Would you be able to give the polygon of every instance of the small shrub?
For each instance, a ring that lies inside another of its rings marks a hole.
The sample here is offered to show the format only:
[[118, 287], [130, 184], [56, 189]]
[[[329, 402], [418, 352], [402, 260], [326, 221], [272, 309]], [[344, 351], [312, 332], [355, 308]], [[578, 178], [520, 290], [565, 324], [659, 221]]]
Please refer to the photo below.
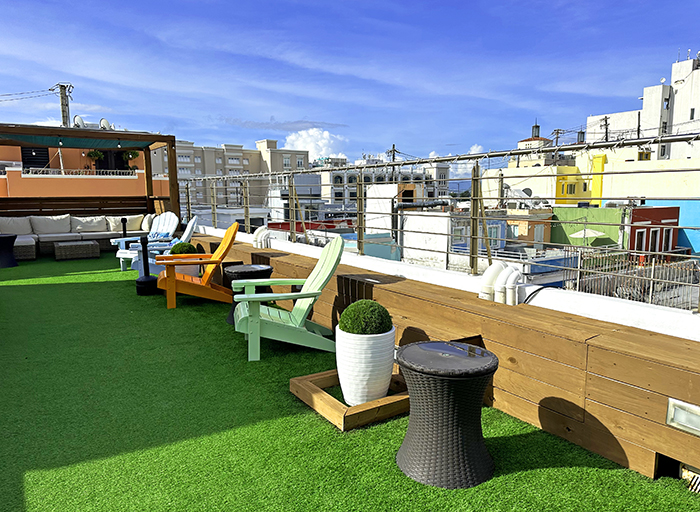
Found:
[[195, 246], [189, 243], [183, 242], [179, 242], [172, 247], [169, 254], [195, 254], [198, 252]]
[[384, 306], [374, 301], [363, 299], [350, 304], [342, 313], [339, 320], [339, 328], [343, 331], [353, 334], [379, 334], [387, 332], [392, 329], [392, 320], [391, 316]]

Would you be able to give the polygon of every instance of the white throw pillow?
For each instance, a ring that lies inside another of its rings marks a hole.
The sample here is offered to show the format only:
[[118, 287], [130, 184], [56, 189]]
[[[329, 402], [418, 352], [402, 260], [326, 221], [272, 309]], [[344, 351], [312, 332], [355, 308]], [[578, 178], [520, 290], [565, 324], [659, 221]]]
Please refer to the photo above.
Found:
[[108, 226], [108, 231], [122, 232], [122, 226], [121, 219], [126, 217], [127, 221], [126, 227], [127, 231], [139, 231], [140, 229], [143, 218], [143, 215], [125, 215], [121, 216], [107, 216], [106, 219]]
[[0, 233], [5, 234], [27, 235], [32, 234], [32, 226], [28, 217], [0, 217]]
[[69, 233], [71, 231], [70, 214], [63, 214], [65, 215], [41, 216], [29, 216], [34, 233], [39, 234]]
[[71, 232], [99, 232], [106, 231], [107, 227], [107, 224], [104, 216], [79, 217], [75, 216], [71, 216]]
[[150, 231], [153, 220], [155, 218], [156, 214], [147, 214], [146, 216], [145, 214], [141, 225], [141, 230], [144, 231]]

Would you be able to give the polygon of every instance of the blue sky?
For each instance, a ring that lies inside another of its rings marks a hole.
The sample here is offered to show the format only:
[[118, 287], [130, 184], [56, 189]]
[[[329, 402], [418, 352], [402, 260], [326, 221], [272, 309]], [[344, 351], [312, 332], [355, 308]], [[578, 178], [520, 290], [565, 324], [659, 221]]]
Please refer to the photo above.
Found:
[[[577, 2], [551, 0], [431, 2], [403, 1], [260, 1], [250, 2], [194, 0], [119, 2], [3, 0], [0, 22], [0, 94], [44, 90], [61, 81], [74, 84], [71, 112], [93, 123], [104, 117], [121, 128], [167, 133], [199, 145], [240, 144], [253, 149], [255, 140], [273, 138], [291, 147], [299, 146], [316, 154], [342, 153], [355, 160], [362, 153], [381, 153], [395, 144], [402, 152], [421, 157], [469, 152], [475, 146], [495, 150], [510, 149], [527, 136], [536, 117], [546, 137], [556, 128], [577, 129], [589, 115], [640, 108], [642, 89], [668, 77], [680, 47], [682, 60], [700, 50], [695, 2], [599, 1]], [[47, 96], [17, 101], [0, 101], [0, 123], [55, 122], [61, 119], [58, 98]]]

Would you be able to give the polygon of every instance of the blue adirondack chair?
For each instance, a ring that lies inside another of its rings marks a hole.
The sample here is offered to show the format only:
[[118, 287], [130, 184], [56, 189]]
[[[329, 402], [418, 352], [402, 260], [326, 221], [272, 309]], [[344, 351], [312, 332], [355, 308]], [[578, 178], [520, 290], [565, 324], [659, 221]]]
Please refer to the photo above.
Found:
[[[234, 310], [235, 330], [244, 333], [248, 342], [248, 361], [256, 361], [260, 359], [260, 338], [263, 337], [323, 350], [335, 353], [335, 342], [327, 337], [333, 335], [333, 331], [307, 319], [309, 312], [336, 270], [342, 255], [344, 243], [342, 237], [336, 237], [324, 247], [317, 263], [309, 276], [305, 279], [262, 279], [240, 280], [232, 282], [233, 291], [244, 291], [244, 294], [234, 295], [234, 300], [239, 303]], [[302, 285], [301, 291], [289, 293], [255, 293], [255, 286]], [[261, 301], [290, 300], [297, 300], [291, 311], [261, 305]]]
[[[179, 221], [177, 215], [171, 212], [166, 212], [155, 217], [153, 220], [149, 234], [147, 235], [149, 242], [156, 241], [169, 242], [172, 238], [174, 232], [177, 228]], [[130, 243], [139, 241], [140, 237], [125, 237], [121, 238], [115, 238], [110, 240], [112, 245], [119, 246], [115, 257], [119, 258], [121, 271], [128, 271], [127, 264], [139, 253], [135, 250], [131, 250], [128, 246]]]
[[[148, 243], [149, 260], [149, 274], [158, 275], [161, 271], [165, 270], [165, 266], [157, 263], [155, 259], [156, 255], [166, 255], [170, 254], [170, 249], [178, 243], [183, 242], [189, 243], [198, 225], [198, 217], [194, 216], [188, 223], [181, 237], [176, 238], [169, 242], [152, 242]], [[141, 252], [141, 243], [132, 243], [129, 250], [136, 251], [136, 255], [131, 262], [131, 270], [139, 270], [139, 277], [143, 277], [144, 273], [143, 268], [143, 260]]]

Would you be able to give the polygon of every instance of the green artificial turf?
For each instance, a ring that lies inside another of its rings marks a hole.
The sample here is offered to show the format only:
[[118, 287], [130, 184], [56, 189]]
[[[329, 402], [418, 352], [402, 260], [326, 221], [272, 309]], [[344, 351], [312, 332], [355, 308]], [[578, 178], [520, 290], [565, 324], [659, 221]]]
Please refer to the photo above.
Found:
[[408, 423], [407, 415], [343, 434], [289, 393], [289, 378], [334, 368], [334, 355], [264, 340], [261, 362], [248, 363], [245, 341], [225, 321], [230, 306], [193, 298], [179, 297], [177, 310], [166, 310], [164, 296], [138, 297], [135, 292], [136, 272], [119, 272], [117, 259], [107, 253], [97, 260], [23, 262], [16, 268], [0, 269], [0, 511], [160, 511], [267, 510], [352, 511], [573, 510], [618, 511], [700, 510], [700, 497], [687, 491], [681, 481], [664, 478], [655, 482], [493, 409], [483, 408], [484, 435], [497, 469], [493, 479], [471, 490], [445, 490], [421, 485], [404, 476], [394, 462]]

